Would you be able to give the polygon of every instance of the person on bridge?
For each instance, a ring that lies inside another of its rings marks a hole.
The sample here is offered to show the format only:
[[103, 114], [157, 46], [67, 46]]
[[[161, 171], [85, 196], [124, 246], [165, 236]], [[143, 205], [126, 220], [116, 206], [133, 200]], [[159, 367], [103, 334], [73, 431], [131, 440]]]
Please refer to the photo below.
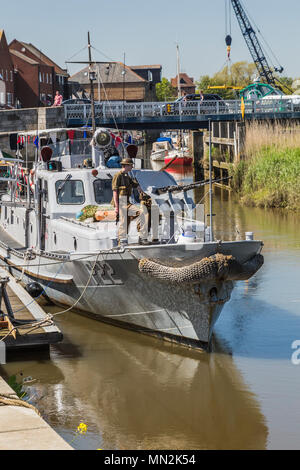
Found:
[[61, 106], [63, 98], [61, 94], [60, 95], [59, 91], [56, 91], [55, 99], [54, 100], [53, 107]]
[[120, 245], [124, 245], [128, 243], [128, 235], [130, 220], [136, 219], [139, 230], [140, 237], [139, 238], [139, 243], [143, 245], [148, 245], [148, 230], [149, 216], [147, 208], [145, 204], [138, 205], [130, 203], [130, 198], [133, 192], [133, 188], [137, 188], [141, 191], [138, 183], [131, 178], [128, 173], [132, 170], [133, 164], [133, 160], [130, 158], [124, 158], [121, 162], [122, 170], [115, 174], [112, 181], [113, 198], [111, 203], [115, 208], [116, 217], [119, 222], [119, 227], [118, 236]]

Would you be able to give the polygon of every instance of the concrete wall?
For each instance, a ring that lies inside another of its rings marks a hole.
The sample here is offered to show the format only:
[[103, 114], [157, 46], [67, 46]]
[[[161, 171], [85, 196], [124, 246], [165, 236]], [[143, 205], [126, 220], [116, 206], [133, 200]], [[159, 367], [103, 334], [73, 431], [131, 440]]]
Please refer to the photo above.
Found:
[[[24, 131], [48, 129], [60, 127], [66, 127], [66, 124], [64, 116], [64, 107], [49, 108], [43, 107], [45, 108], [39, 108], [17, 109], [0, 111], [0, 149], [14, 155], [16, 152], [10, 149], [9, 138], [10, 134]], [[29, 158], [33, 158], [33, 151], [29, 154]]]
[[34, 410], [20, 406], [15, 406], [11, 403], [18, 398], [15, 393], [0, 376], [0, 396], [5, 394], [5, 400], [10, 399], [13, 401], [8, 405], [0, 407], [0, 420], [1, 424], [0, 433], [0, 450], [73, 450], [71, 446], [60, 437]]
[[7, 110], [0, 111], [0, 133], [7, 132], [11, 133], [13, 132], [26, 131], [40, 129], [59, 127], [65, 127], [66, 125], [64, 115], [64, 107], [48, 108], [44, 108], [31, 108]]

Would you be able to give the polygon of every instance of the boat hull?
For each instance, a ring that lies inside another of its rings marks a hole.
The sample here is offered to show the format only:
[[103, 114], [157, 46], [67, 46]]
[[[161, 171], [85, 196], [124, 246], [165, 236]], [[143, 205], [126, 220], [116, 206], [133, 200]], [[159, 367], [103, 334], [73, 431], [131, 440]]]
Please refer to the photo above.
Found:
[[114, 280], [100, 279], [98, 270], [103, 270], [103, 263], [98, 262], [93, 276], [89, 286], [85, 288], [91, 273], [91, 263], [85, 263], [79, 262], [69, 263], [65, 273], [73, 273], [73, 282], [66, 284], [53, 282], [26, 274], [23, 279], [24, 284], [37, 281], [45, 290], [45, 295], [55, 303], [64, 306], [71, 306], [75, 304], [76, 311], [94, 318], [114, 325], [159, 337], [196, 348], [208, 349], [213, 328], [225, 303], [229, 300], [233, 287], [233, 282], [208, 282], [182, 286], [149, 278], [138, 271], [136, 260], [125, 262], [106, 262], [105, 267], [113, 273]]
[[164, 160], [165, 164], [167, 164], [171, 162], [172, 161], [172, 163], [172, 165], [177, 165], [184, 166], [191, 165], [193, 160], [191, 157], [178, 157], [174, 160], [173, 161], [172, 160], [172, 158], [168, 157], [167, 156]]
[[[129, 250], [122, 254], [114, 254], [75, 260], [61, 263], [47, 260], [47, 266], [43, 257], [38, 257], [32, 261], [36, 266], [45, 264], [45, 268], [39, 268], [35, 274], [28, 263], [24, 272], [14, 264], [13, 253], [9, 260], [11, 271], [25, 284], [35, 281], [42, 286], [47, 297], [57, 304], [72, 307], [81, 313], [111, 324], [155, 336], [199, 349], [209, 349], [213, 328], [222, 310], [223, 306], [229, 299], [234, 286], [232, 281], [212, 280], [181, 284], [176, 284], [151, 277], [139, 271], [139, 259], [156, 257], [161, 260], [176, 259], [176, 263], [190, 263], [197, 257], [209, 256], [216, 252], [217, 244], [207, 242], [199, 251], [188, 250], [182, 246], [143, 247]], [[242, 250], [244, 259], [251, 258], [259, 249], [259, 242], [252, 244], [246, 244]], [[224, 252], [239, 252], [242, 247], [233, 242]]]

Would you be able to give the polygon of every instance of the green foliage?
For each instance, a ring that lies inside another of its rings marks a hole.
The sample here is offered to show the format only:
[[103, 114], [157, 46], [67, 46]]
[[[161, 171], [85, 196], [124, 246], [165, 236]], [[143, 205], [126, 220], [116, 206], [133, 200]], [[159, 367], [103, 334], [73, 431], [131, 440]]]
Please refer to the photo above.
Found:
[[231, 186], [235, 191], [240, 192], [242, 188], [243, 184], [243, 183], [247, 169], [247, 163], [243, 160], [242, 160], [237, 164], [235, 165], [231, 164], [229, 168], [229, 176], [231, 176], [232, 177], [231, 182]]
[[287, 207], [293, 209], [300, 209], [300, 148], [278, 150], [275, 146], [263, 148], [257, 156], [249, 161], [243, 169], [244, 179], [242, 186], [243, 202], [250, 202], [255, 205], [263, 207]]
[[17, 375], [13, 375], [9, 377], [7, 381], [8, 385], [13, 389], [19, 398], [23, 399], [27, 395], [26, 392], [23, 391], [23, 384], [18, 382], [16, 376]]
[[294, 90], [293, 91], [292, 85], [294, 80], [290, 77], [283, 77], [279, 75], [275, 75], [278, 80], [278, 88], [281, 83], [282, 89], [282, 90], [284, 93], [285, 94], [292, 94]]
[[162, 78], [161, 82], [156, 84], [156, 94], [158, 101], [172, 101], [176, 98], [177, 94], [177, 90], [173, 88], [170, 82], [169, 82], [167, 78]]
[[256, 67], [254, 63], [248, 63], [244, 61], [234, 63], [231, 67], [226, 66], [220, 71], [211, 77], [207, 75], [201, 76], [199, 80], [196, 83], [198, 92], [201, 88], [204, 93], [217, 93], [225, 99], [237, 99], [239, 98], [237, 90], [229, 89], [209, 89], [208, 86], [221, 86], [228, 85], [226, 86], [244, 87], [252, 83], [256, 71]]
[[212, 79], [207, 75], [203, 75], [202, 77], [201, 75], [199, 81], [196, 81], [196, 92], [200, 93], [198, 92], [202, 89], [203, 93], [209, 93], [208, 86], [212, 85]]

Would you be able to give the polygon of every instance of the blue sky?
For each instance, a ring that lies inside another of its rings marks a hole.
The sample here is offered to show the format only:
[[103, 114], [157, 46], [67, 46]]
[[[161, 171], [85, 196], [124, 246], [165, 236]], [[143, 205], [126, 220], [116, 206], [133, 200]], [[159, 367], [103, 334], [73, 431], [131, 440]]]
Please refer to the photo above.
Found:
[[[91, 41], [95, 48], [111, 59], [122, 61], [125, 53], [125, 61], [127, 65], [158, 64], [163, 65], [163, 76], [170, 78], [176, 75], [176, 43], [179, 44], [180, 51], [181, 69], [197, 80], [202, 75], [207, 74], [211, 75], [220, 70], [226, 61], [225, 31], [225, 0], [110, 0], [53, 0], [49, 1], [41, 0], [13, 0], [6, 3], [1, 12], [0, 27], [5, 30], [8, 42], [15, 38], [22, 41], [32, 43], [61, 66], [65, 68], [65, 62], [87, 45], [87, 30], [91, 35]], [[285, 70], [284, 74], [295, 78], [300, 76], [299, 46], [300, 42], [300, 0], [241, 0]], [[232, 11], [232, 62], [243, 60], [250, 62], [251, 57]], [[71, 60], [87, 60], [87, 51], [82, 51]], [[93, 51], [94, 60], [107, 60], [100, 52]], [[69, 71], [74, 74], [82, 66], [69, 66]]]

